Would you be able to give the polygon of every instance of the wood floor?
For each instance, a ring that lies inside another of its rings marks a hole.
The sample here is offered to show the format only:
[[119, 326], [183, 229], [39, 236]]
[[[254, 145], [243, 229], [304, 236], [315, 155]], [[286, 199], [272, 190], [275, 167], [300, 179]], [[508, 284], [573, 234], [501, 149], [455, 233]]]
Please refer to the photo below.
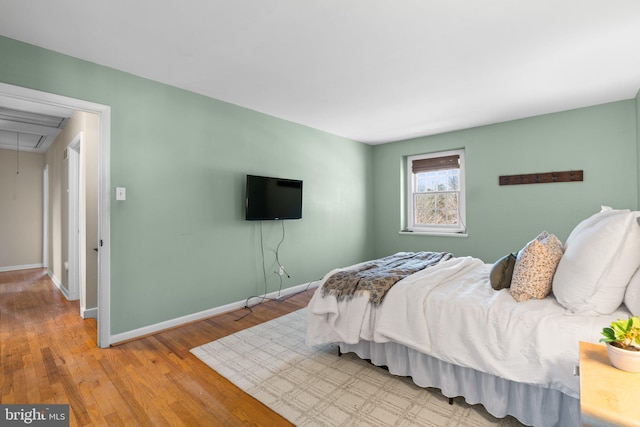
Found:
[[281, 301], [267, 301], [253, 309], [253, 313], [241, 319], [248, 311], [239, 310], [106, 349], [98, 349], [96, 343], [96, 321], [80, 319], [78, 302], [67, 301], [41, 268], [0, 273], [0, 404], [70, 404], [70, 426], [93, 426], [291, 426], [289, 422], [240, 390], [188, 352], [192, 348], [306, 306], [312, 294], [310, 290]]

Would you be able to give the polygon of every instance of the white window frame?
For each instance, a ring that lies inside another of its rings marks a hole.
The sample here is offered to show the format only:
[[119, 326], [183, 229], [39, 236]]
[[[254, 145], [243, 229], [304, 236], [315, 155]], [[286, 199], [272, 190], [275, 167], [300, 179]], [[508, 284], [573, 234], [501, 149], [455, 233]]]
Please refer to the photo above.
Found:
[[[407, 207], [406, 214], [407, 226], [406, 228], [408, 232], [430, 234], [458, 235], [466, 233], [466, 204], [465, 165], [465, 153], [464, 149], [456, 149], [447, 151], [421, 154], [407, 157], [406, 169], [407, 173], [406, 186], [406, 195]], [[435, 224], [427, 226], [415, 224], [414, 199], [416, 179], [412, 169], [412, 163], [416, 160], [451, 156], [454, 155], [459, 155], [459, 183], [458, 224], [452, 225], [439, 225]]]

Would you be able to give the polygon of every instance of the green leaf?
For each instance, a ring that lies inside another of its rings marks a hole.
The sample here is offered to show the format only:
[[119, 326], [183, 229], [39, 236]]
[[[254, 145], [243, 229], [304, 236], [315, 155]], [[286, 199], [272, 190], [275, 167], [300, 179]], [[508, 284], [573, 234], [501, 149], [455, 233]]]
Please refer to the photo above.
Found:
[[613, 329], [608, 327], [607, 327], [602, 330], [602, 336], [603, 334], [604, 338], [600, 339], [600, 342], [609, 342], [616, 341], [616, 335]]

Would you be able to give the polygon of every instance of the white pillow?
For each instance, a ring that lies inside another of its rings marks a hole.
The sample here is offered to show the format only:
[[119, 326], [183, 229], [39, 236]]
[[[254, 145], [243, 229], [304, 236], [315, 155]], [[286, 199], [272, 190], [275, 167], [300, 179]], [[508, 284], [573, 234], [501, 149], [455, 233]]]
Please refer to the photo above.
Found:
[[511, 286], [509, 291], [513, 298], [518, 302], [526, 301], [532, 298], [543, 299], [551, 292], [554, 273], [563, 253], [563, 246], [559, 239], [554, 235], [544, 231], [522, 249], [518, 253], [515, 264], [512, 277]]
[[624, 303], [634, 316], [640, 316], [640, 269], [638, 269], [632, 277], [628, 285], [624, 298]]
[[580, 234], [585, 230], [592, 226], [596, 223], [605, 219], [610, 216], [619, 214], [623, 212], [619, 210], [614, 210], [610, 207], [606, 206], [601, 206], [601, 211], [582, 221], [574, 228], [570, 234], [565, 242], [565, 248]]
[[619, 283], [625, 287], [625, 293], [631, 279], [636, 271], [640, 266], [640, 212], [631, 212], [631, 223], [625, 240], [614, 263], [608, 273], [607, 280], [611, 281], [615, 283]]
[[575, 227], [566, 241], [564, 254], [558, 265], [553, 282], [553, 292], [559, 303], [572, 312], [584, 314], [609, 314], [616, 310], [622, 302], [628, 282], [640, 263], [640, 231], [636, 222], [637, 215], [628, 210], [605, 210], [583, 221]]

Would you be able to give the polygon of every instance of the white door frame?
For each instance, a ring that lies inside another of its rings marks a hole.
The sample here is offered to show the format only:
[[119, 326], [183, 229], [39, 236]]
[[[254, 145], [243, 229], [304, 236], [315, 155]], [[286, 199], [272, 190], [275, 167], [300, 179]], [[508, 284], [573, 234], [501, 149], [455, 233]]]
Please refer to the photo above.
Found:
[[48, 269], [49, 259], [49, 177], [48, 164], [43, 169], [43, 237], [42, 260], [42, 264], [45, 269]]
[[4, 97], [31, 102], [62, 107], [89, 112], [97, 115], [99, 119], [99, 157], [98, 222], [99, 242], [98, 265], [98, 316], [97, 341], [99, 347], [109, 347], [111, 338], [110, 319], [110, 151], [111, 107], [109, 106], [12, 85], [0, 82], [0, 97]]
[[81, 145], [82, 139], [82, 131], [66, 147], [67, 153], [68, 175], [68, 299], [73, 300], [80, 299], [80, 313], [84, 311], [84, 302], [81, 297], [83, 293], [84, 280], [83, 261], [82, 240], [84, 236], [81, 225], [82, 187]]

